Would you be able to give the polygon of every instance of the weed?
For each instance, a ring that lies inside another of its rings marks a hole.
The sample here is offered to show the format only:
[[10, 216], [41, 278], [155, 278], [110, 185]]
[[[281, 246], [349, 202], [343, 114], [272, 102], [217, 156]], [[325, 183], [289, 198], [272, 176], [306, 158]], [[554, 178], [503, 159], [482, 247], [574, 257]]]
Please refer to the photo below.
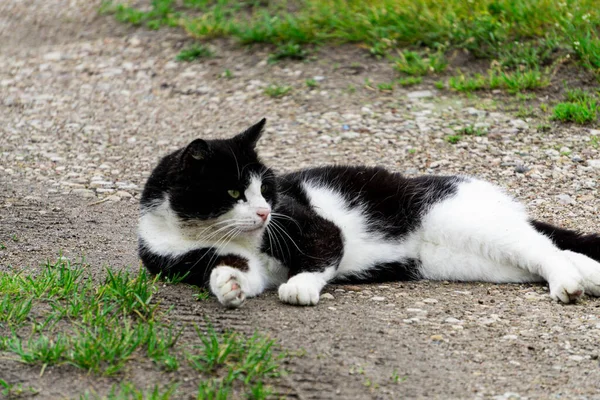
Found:
[[487, 83], [485, 77], [479, 74], [476, 74], [470, 78], [462, 74], [457, 76], [449, 78], [448, 82], [448, 86], [453, 89], [458, 91], [465, 92], [470, 92], [487, 88]]
[[347, 92], [351, 94], [355, 93], [356, 91], [356, 87], [354, 85], [350, 84], [349, 84], [346, 89]]
[[4, 250], [7, 249], [6, 245], [2, 242], [0, 242], [0, 250]]
[[526, 107], [521, 105], [515, 115], [519, 118], [526, 118], [535, 117], [536, 115], [535, 111], [533, 106]]
[[176, 58], [177, 61], [181, 61], [190, 62], [198, 59], [211, 57], [214, 55], [213, 51], [206, 46], [201, 44], [194, 44], [180, 51]]
[[482, 136], [486, 135], [486, 130], [478, 127], [476, 127], [473, 125], [469, 125], [464, 127], [458, 132], [465, 135]]
[[396, 369], [394, 369], [390, 378], [393, 381], [391, 382], [398, 383], [403, 382], [408, 378], [405, 376], [401, 377]]
[[462, 136], [460, 135], [448, 135], [450, 136], [446, 136], [445, 139], [446, 141], [452, 144], [455, 144], [459, 142], [462, 138]]
[[307, 79], [305, 82], [307, 87], [312, 89], [313, 88], [317, 88], [319, 86], [317, 81], [316, 80], [311, 78], [312, 79]]
[[595, 148], [599, 148], [600, 146], [600, 140], [599, 136], [591, 136], [590, 139], [590, 145]]
[[38, 395], [39, 391], [34, 388], [30, 386], [24, 389], [21, 383], [15, 384], [10, 384], [3, 379], [0, 378], [0, 394], [9, 399], [12, 398], [17, 398], [22, 396], [27, 397]]
[[395, 62], [395, 68], [401, 72], [411, 76], [423, 76], [432, 73], [438, 73], [443, 71], [447, 68], [448, 64], [442, 52], [435, 53], [428, 57], [424, 58], [416, 52], [410, 51], [399, 52], [400, 56]]
[[422, 83], [422, 77], [420, 77], [408, 76], [410, 77], [402, 78], [397, 81], [399, 85], [404, 86], [409, 86], [418, 84]]
[[446, 85], [445, 84], [443, 81], [436, 81], [434, 84], [434, 85], [437, 89], [441, 90], [445, 89]]
[[145, 391], [138, 389], [132, 382], [122, 382], [118, 385], [114, 384], [106, 397], [100, 396], [93, 392], [91, 393], [88, 392], [79, 398], [82, 400], [96, 399], [115, 400], [121, 400], [125, 399], [130, 400], [170, 400], [176, 391], [178, 386], [177, 384], [173, 384], [167, 385], [161, 389], [157, 384], [152, 389]]
[[195, 299], [199, 301], [204, 301], [209, 299], [210, 297], [210, 292], [206, 289], [199, 289], [194, 295]]
[[233, 74], [229, 69], [225, 69], [225, 70], [221, 76], [227, 79], [231, 79], [233, 78]]
[[388, 83], [381, 83], [377, 85], [377, 88], [381, 91], [393, 91], [394, 87], [394, 83], [392, 82]]
[[514, 72], [502, 72], [501, 76], [503, 83], [503, 87], [506, 88], [509, 93], [516, 93], [525, 90], [532, 90], [548, 86], [549, 82], [549, 79], [537, 69], [531, 69], [522, 71], [518, 70]]
[[269, 62], [276, 62], [284, 59], [299, 60], [303, 60], [307, 57], [308, 53], [302, 48], [300, 44], [290, 42], [277, 47], [276, 51], [269, 56]]
[[548, 124], [538, 124], [536, 128], [538, 132], [548, 132], [551, 130], [551, 126]]
[[265, 87], [264, 93], [270, 97], [276, 98], [280, 98], [285, 96], [290, 93], [292, 89], [290, 86], [270, 85], [266, 88]]
[[587, 124], [596, 121], [597, 117], [598, 104], [595, 99], [587, 101], [574, 103], [575, 102], [565, 102], [557, 104], [554, 108], [553, 111], [552, 119], [565, 122], [574, 122], [578, 124]]

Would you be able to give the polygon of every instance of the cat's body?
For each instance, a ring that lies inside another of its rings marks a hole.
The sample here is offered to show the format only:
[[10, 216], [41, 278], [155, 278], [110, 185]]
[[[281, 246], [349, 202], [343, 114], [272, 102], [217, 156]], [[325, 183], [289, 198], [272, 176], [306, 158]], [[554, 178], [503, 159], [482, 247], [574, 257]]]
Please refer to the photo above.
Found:
[[280, 300], [291, 304], [312, 305], [317, 303], [321, 289], [329, 282], [373, 282], [422, 279], [503, 282], [549, 282], [552, 297], [565, 302], [573, 301], [583, 294], [600, 295], [600, 236], [585, 236], [528, 219], [524, 207], [493, 185], [473, 178], [428, 176], [409, 179], [381, 168], [336, 166], [308, 169], [277, 177], [259, 162], [254, 149], [265, 121], [230, 140], [198, 141], [164, 158], [149, 179], [143, 194], [139, 231], [140, 256], [150, 272], [184, 276], [187, 282], [201, 286], [208, 285], [222, 304], [234, 307], [269, 288], [278, 288]]

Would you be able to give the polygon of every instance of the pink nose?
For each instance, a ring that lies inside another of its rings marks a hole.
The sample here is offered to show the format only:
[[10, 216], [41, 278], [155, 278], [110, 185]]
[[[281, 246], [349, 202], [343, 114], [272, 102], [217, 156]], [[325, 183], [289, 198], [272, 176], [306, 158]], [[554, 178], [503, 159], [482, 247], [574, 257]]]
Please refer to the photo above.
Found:
[[256, 213], [264, 222], [267, 219], [270, 213], [270, 209], [266, 208], [260, 208], [258, 209], [257, 209]]

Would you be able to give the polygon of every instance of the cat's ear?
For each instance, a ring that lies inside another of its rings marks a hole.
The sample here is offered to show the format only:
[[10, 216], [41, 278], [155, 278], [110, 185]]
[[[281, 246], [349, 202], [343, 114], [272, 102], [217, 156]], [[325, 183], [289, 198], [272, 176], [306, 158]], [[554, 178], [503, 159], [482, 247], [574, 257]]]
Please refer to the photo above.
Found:
[[257, 123], [234, 137], [234, 140], [241, 141], [246, 145], [254, 148], [262, 134], [263, 129], [266, 122], [266, 118], [263, 118]]
[[210, 152], [209, 146], [207, 142], [201, 139], [194, 139], [184, 150], [182, 156], [183, 165], [188, 166], [192, 163], [199, 161], [205, 160], [208, 156]]

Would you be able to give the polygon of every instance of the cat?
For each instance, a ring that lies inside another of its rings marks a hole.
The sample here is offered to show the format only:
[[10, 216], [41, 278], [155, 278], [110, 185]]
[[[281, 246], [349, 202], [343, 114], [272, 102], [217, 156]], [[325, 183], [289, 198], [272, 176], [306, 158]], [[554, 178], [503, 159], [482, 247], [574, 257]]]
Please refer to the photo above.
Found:
[[141, 195], [139, 226], [139, 256], [150, 273], [179, 278], [188, 283], [208, 288], [226, 307], [239, 307], [246, 299], [277, 287], [280, 301], [297, 305], [316, 305], [325, 284], [339, 282], [377, 282], [426, 279], [460, 281], [482, 281], [498, 283], [548, 282], [551, 298], [564, 303], [576, 301], [584, 294], [600, 296], [600, 235], [585, 235], [530, 219], [522, 205], [490, 183], [467, 176], [426, 176], [408, 178], [380, 167], [352, 166], [332, 166], [305, 169], [279, 176], [261, 162], [255, 149], [265, 124], [263, 120], [230, 139], [196, 140], [163, 158], [152, 172]]

